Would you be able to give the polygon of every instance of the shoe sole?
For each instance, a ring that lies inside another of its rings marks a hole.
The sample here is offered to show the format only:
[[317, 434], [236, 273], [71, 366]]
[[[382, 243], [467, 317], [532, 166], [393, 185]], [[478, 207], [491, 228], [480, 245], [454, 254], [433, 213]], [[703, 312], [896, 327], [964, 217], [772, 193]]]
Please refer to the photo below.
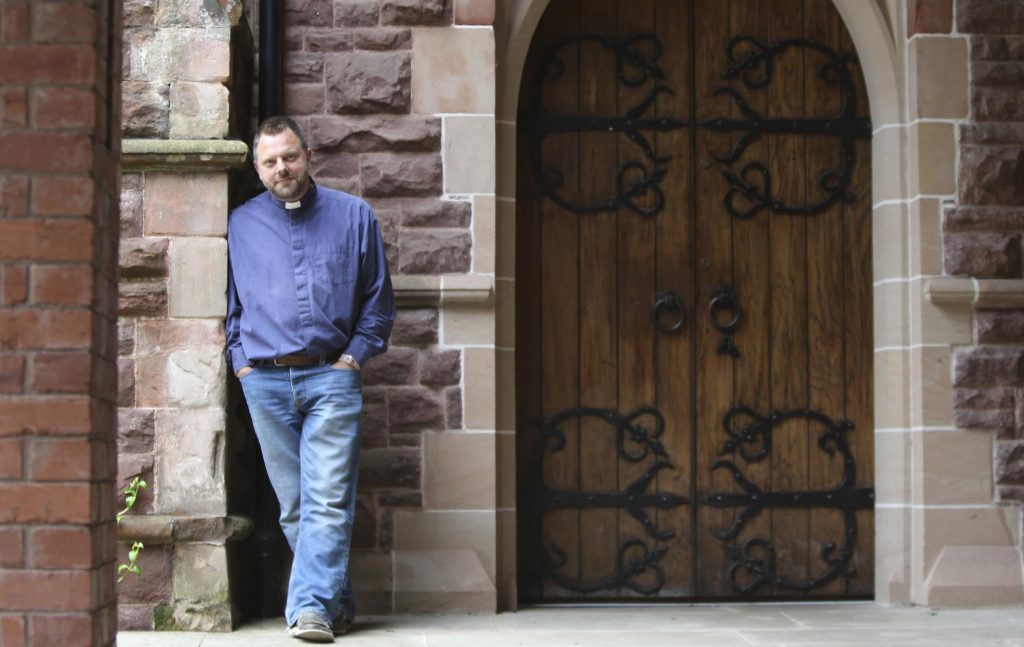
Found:
[[312, 642], [330, 643], [334, 641], [334, 634], [328, 631], [321, 629], [303, 629], [293, 628], [289, 630], [289, 634], [293, 637]]

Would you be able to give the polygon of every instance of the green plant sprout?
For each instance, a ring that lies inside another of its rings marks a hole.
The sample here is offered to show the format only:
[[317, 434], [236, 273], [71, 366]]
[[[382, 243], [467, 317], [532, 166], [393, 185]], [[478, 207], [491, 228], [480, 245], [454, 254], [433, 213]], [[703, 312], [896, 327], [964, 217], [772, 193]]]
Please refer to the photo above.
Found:
[[[124, 501], [124, 508], [116, 514], [116, 523], [120, 524], [122, 518], [135, 506], [140, 490], [146, 488], [148, 484], [136, 474], [122, 491], [125, 496]], [[137, 562], [139, 554], [144, 547], [143, 542], [135, 541], [129, 550], [127, 563], [120, 563], [117, 568], [118, 577], [117, 582], [121, 582], [126, 578], [128, 573], [133, 573], [137, 576], [141, 575], [141, 569]]]

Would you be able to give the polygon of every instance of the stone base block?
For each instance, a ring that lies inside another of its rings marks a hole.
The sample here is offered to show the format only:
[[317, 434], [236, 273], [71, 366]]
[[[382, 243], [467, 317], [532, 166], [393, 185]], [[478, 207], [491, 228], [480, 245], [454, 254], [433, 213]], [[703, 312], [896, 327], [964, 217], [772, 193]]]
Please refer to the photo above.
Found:
[[1015, 546], [947, 546], [942, 551], [925, 581], [926, 604], [930, 606], [965, 608], [976, 607], [1020, 606], [1024, 603], [1024, 578], [1020, 553]]
[[393, 562], [391, 553], [361, 552], [354, 552], [350, 558], [349, 574], [356, 597], [358, 615], [373, 615], [390, 614], [392, 610], [393, 584]]
[[496, 612], [497, 596], [495, 586], [473, 549], [443, 550], [394, 551], [394, 612], [399, 613], [469, 613], [492, 614]]
[[205, 603], [190, 601], [178, 601], [171, 603], [165, 603], [157, 605], [153, 612], [154, 624], [154, 629], [158, 631], [192, 631], [215, 632], [229, 632], [233, 629], [231, 604], [227, 602], [219, 602]]

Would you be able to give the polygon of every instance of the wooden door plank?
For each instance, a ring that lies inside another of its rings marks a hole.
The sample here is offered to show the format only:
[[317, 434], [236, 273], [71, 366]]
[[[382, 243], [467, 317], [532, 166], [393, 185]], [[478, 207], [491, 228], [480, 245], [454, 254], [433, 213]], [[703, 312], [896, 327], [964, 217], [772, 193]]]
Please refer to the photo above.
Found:
[[[650, 319], [656, 285], [654, 257], [655, 243], [655, 219], [621, 206], [618, 211], [618, 320], [619, 410], [626, 413], [642, 406], [655, 404], [654, 330]], [[618, 37], [620, 41], [651, 31], [654, 14], [654, 0], [633, 0], [618, 16]], [[618, 543], [621, 547], [626, 541], [639, 540], [652, 551], [655, 543], [641, 523], [623, 509], [618, 513], [619, 531]], [[650, 88], [649, 82], [633, 88], [620, 80], [618, 87], [618, 101], [620, 115], [642, 103]], [[618, 488], [623, 490], [642, 477], [649, 466], [646, 461], [635, 463], [619, 461]], [[620, 138], [618, 160], [620, 166], [625, 163], [639, 161], [651, 167], [640, 148], [625, 138]], [[629, 588], [620, 588], [619, 595], [625, 599], [642, 595]], [[653, 581], [654, 571], [650, 569], [638, 579], [641, 586]], [[626, 560], [642, 556], [643, 548], [635, 547], [626, 554]], [[634, 444], [626, 442], [631, 452], [638, 449]], [[639, 202], [650, 204], [648, 195]], [[633, 76], [637, 72], [626, 70]]]
[[[540, 264], [543, 278], [541, 300], [542, 323], [541, 330], [542, 404], [543, 416], [548, 417], [578, 406], [579, 400], [579, 292], [578, 276], [579, 248], [578, 217], [550, 199], [544, 199], [541, 210], [541, 229]], [[558, 571], [571, 582], [580, 578], [579, 547], [579, 512], [574, 509], [560, 509], [546, 513], [543, 525], [545, 546], [554, 546], [563, 551], [565, 562]], [[566, 201], [575, 202], [579, 200], [578, 135], [571, 133], [563, 133], [547, 138], [542, 151], [543, 167], [559, 170], [565, 183], [557, 190]], [[543, 79], [545, 110], [559, 114], [576, 114], [578, 110], [579, 61], [577, 47], [566, 47], [558, 51], [565, 68], [560, 77]], [[566, 490], [579, 490], [579, 420], [569, 420], [560, 427], [566, 437], [563, 450], [546, 455], [544, 477], [549, 487]], [[578, 0], [553, 0], [544, 17], [541, 42], [545, 52], [577, 32]], [[550, 579], [543, 582], [543, 595], [548, 598], [571, 597], [576, 595]]]
[[[807, 397], [807, 338], [806, 218], [784, 214], [770, 214], [771, 265], [771, 400], [773, 409], [789, 410], [805, 408]], [[771, 458], [773, 491], [799, 491], [807, 489], [808, 425], [800, 418], [775, 426]], [[772, 517], [776, 569], [794, 581], [808, 576], [808, 548], [809, 512], [798, 509], [775, 509]], [[784, 203], [799, 205], [807, 199], [803, 143], [798, 136], [784, 135], [770, 138], [770, 170], [773, 196]], [[802, 117], [805, 113], [805, 61], [801, 49], [793, 49], [775, 58], [769, 87], [770, 114], [773, 118]], [[770, 8], [771, 41], [801, 37], [803, 31], [803, 8], [800, 2], [774, 2]], [[776, 587], [776, 594], [791, 594]]]
[[[770, 214], [762, 212], [755, 218], [733, 221], [732, 261], [733, 265], [733, 287], [741, 313], [741, 320], [734, 336], [736, 346], [741, 355], [737, 359], [721, 358], [735, 365], [733, 405], [743, 405], [764, 416], [771, 410], [770, 388], [770, 347], [771, 311], [770, 306], [771, 284]], [[764, 43], [770, 42], [768, 12], [770, 0], [746, 0], [734, 3], [731, 18], [731, 33], [735, 36], [748, 36]], [[736, 452], [727, 457], [741, 467], [747, 479], [763, 488], [771, 483], [771, 460], [746, 461]], [[737, 542], [757, 537], [772, 537], [771, 512], [763, 512], [749, 522]], [[748, 147], [741, 158], [731, 165], [734, 169], [753, 161], [766, 162], [769, 158], [768, 138], [761, 137]], [[764, 91], [750, 91], [741, 84], [733, 84], [752, 108], [762, 114], [769, 114], [769, 94]], [[731, 428], [737, 433], [741, 426], [752, 423], [752, 419], [746, 416], [737, 416]], [[753, 597], [768, 597], [772, 593], [770, 585], [753, 592]], [[741, 135], [731, 135], [727, 144], [720, 152], [726, 154]], [[717, 316], [727, 321], [728, 311]], [[725, 440], [723, 430], [719, 429], [720, 442]], [[733, 117], [741, 118], [733, 105]], [[734, 515], [741, 509], [732, 509]]]
[[[580, 337], [579, 341], [580, 405], [586, 407], [616, 409], [618, 379], [616, 326], [616, 216], [614, 211], [580, 216], [580, 290], [579, 307]], [[580, 567], [585, 582], [599, 582], [615, 572], [618, 541], [616, 509], [583, 509], [580, 514]], [[583, 491], [604, 492], [617, 490], [617, 457], [614, 428], [601, 419], [589, 417], [581, 420], [580, 465], [580, 484]], [[581, 50], [580, 80], [579, 114], [609, 117], [617, 113], [614, 53], [595, 43], [585, 43]], [[580, 135], [579, 176], [581, 197], [590, 203], [607, 197], [617, 164], [617, 134], [587, 132]], [[618, 0], [589, 0], [580, 18], [579, 33], [615, 37]], [[608, 597], [609, 591], [596, 591], [589, 596], [598, 598]]]
[[[874, 487], [873, 311], [872, 238], [871, 142], [860, 140], [855, 146], [855, 163], [851, 191], [857, 199], [843, 208], [846, 265], [844, 280], [849, 289], [844, 311], [846, 358], [846, 416], [854, 425], [849, 437], [852, 452], [857, 468], [857, 486]], [[873, 509], [857, 512], [857, 540], [850, 566], [855, 574], [849, 583], [848, 594], [854, 596], [872, 596], [874, 591], [874, 549], [875, 527]], [[851, 68], [856, 86], [858, 115], [869, 116], [870, 112], [862, 68], [854, 63]], [[841, 41], [844, 51], [855, 52], [852, 40], [844, 27]]]
[[660, 597], [692, 597], [694, 593], [694, 527], [693, 386], [692, 362], [693, 328], [693, 218], [691, 201], [693, 165], [692, 118], [691, 3], [677, 0], [657, 0], [655, 8], [655, 33], [665, 49], [660, 64], [666, 75], [665, 82], [672, 94], [662, 94], [657, 100], [657, 117], [685, 120], [687, 125], [677, 130], [656, 134], [657, 151], [672, 158], [665, 164], [667, 172], [663, 182], [665, 209], [657, 218], [657, 290], [676, 290], [686, 305], [686, 322], [680, 332], [656, 334], [657, 406], [664, 417], [665, 431], [662, 439], [669, 461], [676, 469], [662, 472], [657, 477], [657, 490], [686, 497], [691, 503], [656, 513], [657, 527], [676, 534], [666, 544], [668, 551], [661, 562], [667, 578]]
[[[838, 422], [845, 412], [844, 317], [845, 298], [843, 240], [843, 209], [841, 204], [835, 203], [828, 208], [807, 219], [808, 305], [808, 361], [809, 409], [820, 412]], [[818, 72], [828, 60], [817, 54], [808, 54], [806, 62], [806, 114], [808, 118], [825, 118], [840, 114], [841, 109], [841, 90], [835, 80], [826, 80]], [[816, 203], [826, 197], [817, 180], [826, 172], [839, 168], [843, 156], [838, 139], [825, 136], [805, 137], [807, 190], [807, 202]], [[834, 542], [837, 547], [843, 546], [845, 524], [842, 513], [833, 509], [812, 509], [810, 520], [810, 577], [816, 577], [828, 570], [821, 557], [824, 542]], [[829, 0], [804, 0], [805, 37], [838, 52], [842, 48], [839, 17]], [[823, 490], [838, 486], [842, 475], [843, 461], [838, 452], [830, 455], [816, 446], [817, 439], [827, 429], [814, 423], [811, 428], [807, 485], [810, 490]], [[812, 597], [836, 597], [845, 594], [846, 581], [843, 576], [810, 590]]]
[[[732, 246], [732, 219], [723, 208], [723, 199], [728, 189], [712, 153], [721, 150], [723, 138], [703, 128], [694, 131], [696, 159], [694, 202], [696, 264], [695, 307], [699, 313], [710, 303], [712, 293], [719, 284], [732, 282], [731, 252]], [[723, 470], [711, 470], [723, 441], [722, 418], [733, 402], [733, 363], [714, 352], [721, 336], [704, 313], [693, 319], [696, 388], [695, 415], [697, 496], [705, 496], [713, 492], [734, 492], [737, 487], [731, 476]], [[728, 64], [724, 48], [730, 37], [730, 7], [735, 3], [718, 0], [697, 0], [694, 4], [694, 43], [696, 122], [701, 123], [716, 117], [732, 114], [733, 107], [727, 97], [715, 95]], [[697, 557], [697, 592], [701, 598], [730, 597], [735, 595], [728, 583], [728, 560], [720, 543], [712, 533], [730, 528], [734, 517], [733, 510], [721, 510], [701, 505], [697, 511], [696, 551]]]

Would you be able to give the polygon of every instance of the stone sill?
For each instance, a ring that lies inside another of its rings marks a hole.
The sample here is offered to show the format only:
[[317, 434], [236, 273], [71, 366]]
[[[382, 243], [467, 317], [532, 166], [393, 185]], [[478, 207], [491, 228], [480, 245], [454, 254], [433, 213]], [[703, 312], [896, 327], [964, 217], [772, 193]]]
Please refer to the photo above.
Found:
[[1024, 307], [1024, 279], [982, 279], [947, 277], [938, 277], [927, 280], [924, 290], [929, 301], [938, 305], [957, 305], [994, 308], [1011, 308]]
[[459, 275], [428, 276], [412, 275], [392, 276], [397, 305], [402, 307], [417, 306], [436, 306], [450, 304], [485, 304], [491, 301], [494, 291], [494, 279], [491, 275]]
[[155, 545], [202, 542], [224, 543], [244, 539], [250, 535], [253, 529], [252, 521], [246, 517], [235, 515], [220, 516], [186, 515], [125, 515], [118, 527], [118, 539], [123, 542], [140, 541], [147, 545]]
[[238, 140], [175, 140], [153, 139], [123, 139], [122, 144], [122, 171], [131, 172], [161, 170], [183, 172], [195, 172], [241, 168], [248, 162], [249, 150], [245, 142]]

